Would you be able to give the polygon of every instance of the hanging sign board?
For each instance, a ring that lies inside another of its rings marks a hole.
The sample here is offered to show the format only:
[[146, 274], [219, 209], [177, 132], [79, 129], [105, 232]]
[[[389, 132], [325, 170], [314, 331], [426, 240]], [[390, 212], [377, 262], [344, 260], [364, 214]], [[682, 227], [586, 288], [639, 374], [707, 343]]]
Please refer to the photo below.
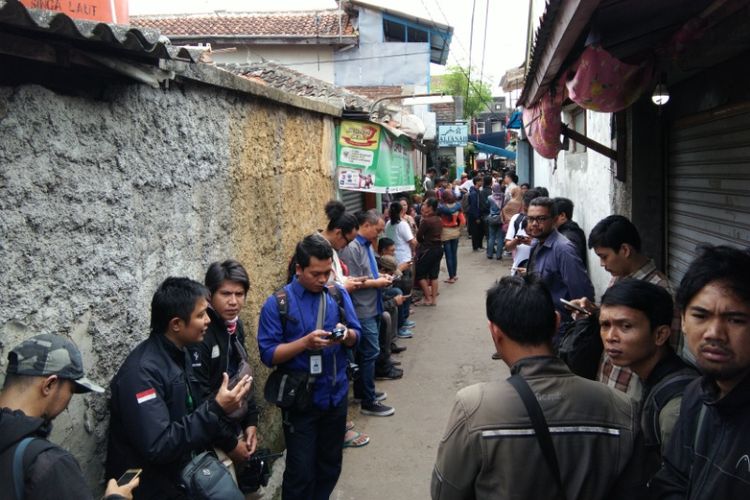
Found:
[[438, 147], [462, 147], [467, 145], [468, 139], [468, 125], [462, 124], [457, 124], [453, 125], [440, 125], [438, 128]]
[[129, 23], [128, 8], [128, 0], [20, 0], [20, 3], [29, 8], [56, 11], [64, 14], [74, 19], [98, 21], [106, 23], [125, 24]]
[[376, 124], [367, 122], [343, 121], [337, 130], [337, 160], [339, 189], [379, 193], [388, 193], [414, 190], [413, 148], [409, 140], [404, 137], [397, 138]]

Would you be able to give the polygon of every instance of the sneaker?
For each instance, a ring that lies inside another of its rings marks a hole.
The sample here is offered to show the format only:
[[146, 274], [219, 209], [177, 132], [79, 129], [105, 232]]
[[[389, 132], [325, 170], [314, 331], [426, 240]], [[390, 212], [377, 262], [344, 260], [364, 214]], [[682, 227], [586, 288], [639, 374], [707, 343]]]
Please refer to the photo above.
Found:
[[375, 378], [377, 380], [394, 380], [399, 379], [403, 377], [403, 370], [392, 366], [387, 372], [377, 373], [376, 371]]
[[[379, 392], [375, 391], [375, 397], [374, 401], [378, 402], [383, 401], [388, 398], [387, 397], [387, 393], [385, 392]], [[362, 402], [362, 398], [360, 397], [353, 397], [352, 402], [356, 403], [360, 403]]]
[[394, 343], [392, 343], [390, 348], [392, 354], [398, 354], [402, 352], [407, 350], [408, 349], [404, 346], [400, 346]]
[[362, 403], [360, 412], [364, 415], [376, 416], [380, 416], [384, 417], [393, 415], [395, 413], [395, 409], [376, 401], [369, 403]]
[[413, 332], [410, 330], [404, 327], [397, 332], [397, 337], [400, 338], [405, 339], [414, 337], [413, 336]]
[[416, 323], [414, 321], [410, 320], [406, 320], [403, 325], [404, 328], [410, 329], [415, 327], [416, 325]]

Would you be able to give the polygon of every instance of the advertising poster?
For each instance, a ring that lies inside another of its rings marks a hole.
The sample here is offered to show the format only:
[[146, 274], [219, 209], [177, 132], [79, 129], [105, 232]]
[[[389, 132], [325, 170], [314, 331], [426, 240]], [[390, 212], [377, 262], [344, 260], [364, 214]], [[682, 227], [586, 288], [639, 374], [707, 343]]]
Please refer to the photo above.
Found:
[[366, 122], [343, 121], [338, 129], [337, 152], [338, 184], [340, 189], [378, 193], [390, 193], [414, 190], [413, 146], [406, 137], [397, 138], [378, 125]]
[[440, 125], [438, 128], [438, 147], [462, 147], [467, 145], [468, 139], [468, 125], [462, 124], [457, 124], [453, 125]]

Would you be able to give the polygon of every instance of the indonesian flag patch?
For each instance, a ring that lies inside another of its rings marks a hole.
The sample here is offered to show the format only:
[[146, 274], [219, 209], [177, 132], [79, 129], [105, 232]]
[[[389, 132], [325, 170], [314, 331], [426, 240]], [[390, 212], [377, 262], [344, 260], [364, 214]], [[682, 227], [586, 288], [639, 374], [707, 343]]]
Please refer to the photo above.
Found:
[[142, 404], [157, 397], [156, 392], [154, 388], [151, 388], [136, 394], [136, 397], [138, 404]]

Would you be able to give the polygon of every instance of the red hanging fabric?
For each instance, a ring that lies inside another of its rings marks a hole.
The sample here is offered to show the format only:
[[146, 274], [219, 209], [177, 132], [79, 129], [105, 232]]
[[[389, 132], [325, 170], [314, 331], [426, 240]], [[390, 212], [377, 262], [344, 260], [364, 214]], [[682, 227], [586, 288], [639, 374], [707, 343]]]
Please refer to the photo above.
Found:
[[536, 152], [545, 158], [554, 159], [561, 149], [560, 135], [562, 130], [561, 121], [562, 103], [564, 99], [564, 87], [558, 86], [556, 92], [548, 92], [532, 107], [523, 109], [523, 125], [529, 141]]

